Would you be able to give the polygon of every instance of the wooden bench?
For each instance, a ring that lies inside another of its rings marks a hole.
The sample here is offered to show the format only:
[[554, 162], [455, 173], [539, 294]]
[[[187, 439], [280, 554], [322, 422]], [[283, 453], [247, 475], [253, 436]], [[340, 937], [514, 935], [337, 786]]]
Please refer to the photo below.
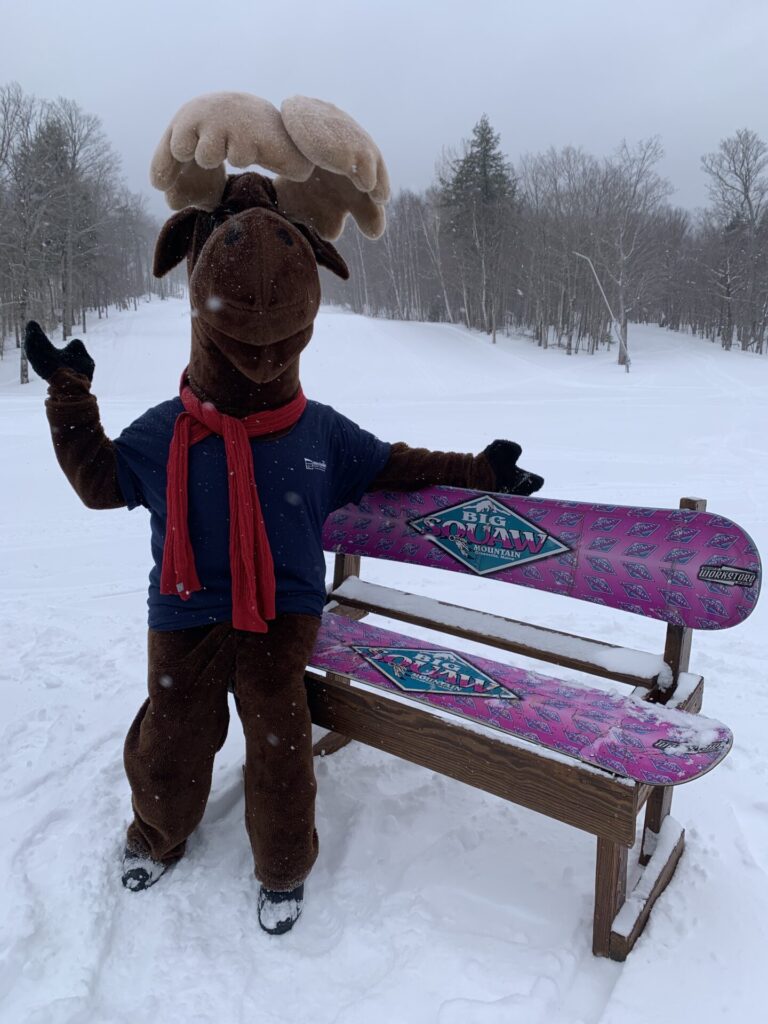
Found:
[[[487, 730], [469, 729], [462, 718], [435, 714], [410, 702], [356, 684], [348, 678], [313, 663], [306, 673], [307, 689], [313, 722], [329, 731], [315, 746], [315, 752], [329, 754], [355, 739], [583, 830], [597, 837], [593, 937], [593, 953], [623, 961], [643, 930], [653, 906], [672, 877], [684, 847], [684, 830], [670, 815], [672, 788], [648, 786], [564, 755], [556, 756], [523, 739], [513, 744]], [[337, 558], [326, 613], [358, 620], [372, 613], [530, 657], [550, 665], [580, 670], [629, 688], [626, 695], [696, 714], [702, 709], [703, 677], [689, 672], [692, 628], [667, 623], [663, 651], [653, 654], [572, 635], [372, 584], [360, 579], [361, 560], [352, 541], [333, 544]], [[628, 856], [638, 837], [638, 817], [644, 809], [638, 861], [643, 868], [632, 890], [628, 892]], [[703, 512], [707, 504], [701, 499], [682, 499], [679, 508]]]

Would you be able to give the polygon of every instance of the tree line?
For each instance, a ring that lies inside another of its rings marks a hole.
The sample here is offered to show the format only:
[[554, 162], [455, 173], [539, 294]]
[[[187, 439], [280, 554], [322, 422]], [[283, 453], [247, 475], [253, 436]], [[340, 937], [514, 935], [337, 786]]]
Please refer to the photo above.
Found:
[[619, 362], [629, 366], [628, 323], [645, 322], [695, 334], [725, 347], [764, 353], [768, 326], [768, 147], [753, 130], [741, 129], [701, 159], [709, 194], [709, 206], [694, 213], [670, 204], [671, 185], [657, 170], [663, 152], [658, 138], [622, 145], [609, 157], [602, 160], [572, 146], [523, 157], [515, 167], [502, 153], [499, 136], [484, 115], [458, 153], [443, 154], [432, 186], [423, 192], [401, 191], [390, 205], [386, 235], [374, 244], [347, 230], [338, 244], [352, 271], [348, 284], [327, 280], [326, 298], [370, 315], [465, 324], [495, 337], [498, 330], [523, 329], [541, 346], [558, 345], [570, 354], [615, 344]]
[[[401, 191], [390, 204], [387, 232], [374, 244], [350, 228], [338, 243], [353, 272], [346, 286], [328, 275], [323, 286], [327, 298], [369, 315], [461, 323], [496, 337], [497, 331], [526, 330], [540, 346], [559, 345], [569, 354], [615, 345], [620, 362], [629, 365], [628, 323], [645, 322], [689, 332], [728, 348], [765, 352], [768, 327], [768, 147], [755, 132], [742, 128], [702, 158], [710, 204], [695, 214], [670, 204], [671, 186], [657, 171], [663, 153], [658, 138], [622, 145], [604, 160], [572, 147], [524, 156], [515, 167], [503, 153], [498, 135], [483, 115], [459, 150], [442, 154], [433, 184], [423, 192]], [[98, 120], [70, 100], [40, 101], [14, 83], [0, 87], [0, 359], [7, 337], [20, 347], [24, 321], [37, 318], [49, 331], [60, 325], [63, 339], [87, 328], [87, 313], [104, 316], [111, 304], [124, 309], [146, 295], [181, 292], [182, 274], [156, 281], [150, 271], [158, 226], [146, 212], [143, 197], [129, 192], [119, 176], [119, 162]], [[22, 350], [21, 381], [29, 376]]]
[[[92, 311], [101, 319], [112, 305], [125, 309], [150, 293], [164, 295], [179, 289], [178, 279], [156, 282], [151, 273], [152, 254], [158, 226], [146, 211], [143, 197], [128, 191], [119, 175], [119, 159], [108, 141], [98, 118], [83, 111], [75, 102], [61, 98], [52, 102], [26, 95], [17, 83], [0, 86], [0, 359], [8, 337], [20, 348], [24, 323], [36, 318], [48, 331], [60, 326], [63, 340], [69, 338], [76, 323], [81, 333], [87, 331], [87, 313]], [[28, 380], [28, 369], [22, 347], [21, 383]]]

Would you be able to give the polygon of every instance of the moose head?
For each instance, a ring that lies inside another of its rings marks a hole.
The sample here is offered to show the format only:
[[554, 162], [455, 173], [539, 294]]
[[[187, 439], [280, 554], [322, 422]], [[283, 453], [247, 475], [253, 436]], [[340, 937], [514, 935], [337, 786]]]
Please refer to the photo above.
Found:
[[[298, 391], [298, 357], [310, 340], [320, 300], [319, 265], [347, 279], [347, 265], [328, 239], [338, 237], [350, 212], [366, 235], [377, 238], [385, 228], [384, 205], [389, 195], [388, 175], [379, 151], [368, 135], [347, 114], [324, 102], [297, 96], [283, 104], [282, 115], [265, 100], [239, 93], [220, 93], [198, 98], [182, 107], [163, 136], [152, 164], [152, 180], [173, 207], [184, 207], [163, 226], [155, 249], [154, 274], [161, 277], [186, 257], [193, 319], [189, 379], [200, 398], [212, 401], [222, 412], [241, 415], [282, 404]], [[239, 167], [256, 162], [279, 175], [274, 181], [258, 173], [225, 175], [224, 159]]]

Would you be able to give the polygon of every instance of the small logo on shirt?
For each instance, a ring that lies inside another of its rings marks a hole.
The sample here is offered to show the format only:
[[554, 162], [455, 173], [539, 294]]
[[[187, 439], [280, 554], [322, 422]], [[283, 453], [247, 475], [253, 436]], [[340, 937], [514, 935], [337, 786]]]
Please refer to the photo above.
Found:
[[327, 467], [326, 462], [324, 461], [317, 461], [307, 458], [304, 459], [306, 469], [310, 471], [318, 471], [325, 472]]

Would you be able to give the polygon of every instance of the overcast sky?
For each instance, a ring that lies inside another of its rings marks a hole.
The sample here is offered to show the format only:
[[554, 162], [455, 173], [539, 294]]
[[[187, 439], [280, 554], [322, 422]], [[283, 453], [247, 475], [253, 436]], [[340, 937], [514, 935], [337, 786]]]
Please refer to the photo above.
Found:
[[632, 140], [660, 134], [666, 153], [662, 169], [676, 190], [673, 201], [691, 208], [707, 201], [699, 157], [736, 129], [747, 125], [768, 140], [768, 0], [422, 0], [375, 2], [286, 0], [269, 4], [251, 0], [0, 0], [0, 83], [12, 80], [41, 97], [67, 96], [102, 119], [132, 189], [151, 193], [146, 176], [153, 148], [175, 109], [197, 94], [220, 89], [246, 90], [275, 102], [295, 93], [321, 97], [347, 110], [370, 132], [385, 154], [395, 187], [426, 188], [443, 146], [458, 145], [484, 111], [501, 135], [503, 149], [514, 162], [523, 154], [574, 143], [598, 155], [608, 154], [623, 137]]

